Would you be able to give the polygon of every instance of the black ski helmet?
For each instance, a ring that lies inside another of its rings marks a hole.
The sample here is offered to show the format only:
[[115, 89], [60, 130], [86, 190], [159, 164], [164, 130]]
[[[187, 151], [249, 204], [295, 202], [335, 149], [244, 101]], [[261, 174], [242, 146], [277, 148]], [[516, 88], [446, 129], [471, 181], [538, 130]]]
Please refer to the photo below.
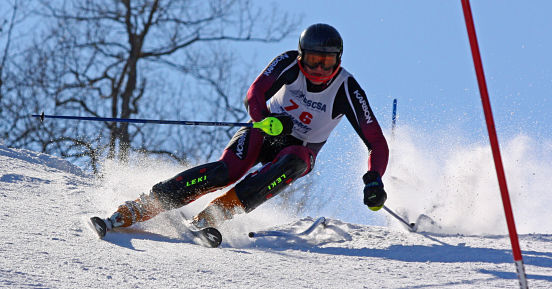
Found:
[[337, 63], [340, 64], [343, 51], [343, 41], [338, 31], [333, 27], [327, 24], [318, 23], [310, 26], [301, 33], [298, 46], [299, 56], [302, 56], [305, 51], [310, 51], [322, 53], [337, 53]]

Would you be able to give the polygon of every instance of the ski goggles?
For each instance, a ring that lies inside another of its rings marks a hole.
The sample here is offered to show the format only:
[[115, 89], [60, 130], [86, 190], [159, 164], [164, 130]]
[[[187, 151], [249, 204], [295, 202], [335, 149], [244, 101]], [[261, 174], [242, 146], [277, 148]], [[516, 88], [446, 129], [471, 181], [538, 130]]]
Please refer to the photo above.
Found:
[[330, 70], [334, 68], [337, 64], [337, 54], [333, 53], [329, 54], [316, 53], [310, 52], [306, 52], [301, 56], [301, 60], [303, 64], [311, 69], [315, 69], [319, 66], [321, 66], [323, 70]]

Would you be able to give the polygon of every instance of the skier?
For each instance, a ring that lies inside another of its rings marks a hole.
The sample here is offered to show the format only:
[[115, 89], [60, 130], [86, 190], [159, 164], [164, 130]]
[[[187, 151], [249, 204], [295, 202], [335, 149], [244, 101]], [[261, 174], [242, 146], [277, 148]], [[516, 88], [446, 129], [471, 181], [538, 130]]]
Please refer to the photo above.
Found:
[[228, 186], [239, 180], [254, 166], [259, 163], [264, 164], [261, 168], [249, 174], [226, 193], [212, 201], [205, 209], [195, 216], [191, 224], [198, 229], [216, 227], [236, 214], [251, 211], [280, 192], [294, 181], [312, 171], [317, 154], [343, 116], [347, 118], [371, 153], [368, 160], [368, 171], [364, 175], [364, 202], [371, 210], [380, 210], [387, 198], [381, 178], [387, 167], [389, 151], [386, 140], [363, 91], [353, 76], [341, 66], [343, 43], [341, 36], [335, 28], [326, 24], [313, 24], [300, 34], [298, 50], [288, 51], [276, 57], [253, 82], [246, 95], [245, 105], [252, 120], [256, 122], [272, 116], [281, 122], [284, 130], [279, 136], [270, 136], [255, 128], [240, 128], [223, 151], [221, 158], [217, 161], [191, 168], [153, 186], [149, 194], [143, 194], [137, 199], [121, 205], [108, 219], [94, 218], [105, 228], [102, 234], [117, 227], [125, 227], [148, 220], [165, 211], [182, 207], [206, 194]]

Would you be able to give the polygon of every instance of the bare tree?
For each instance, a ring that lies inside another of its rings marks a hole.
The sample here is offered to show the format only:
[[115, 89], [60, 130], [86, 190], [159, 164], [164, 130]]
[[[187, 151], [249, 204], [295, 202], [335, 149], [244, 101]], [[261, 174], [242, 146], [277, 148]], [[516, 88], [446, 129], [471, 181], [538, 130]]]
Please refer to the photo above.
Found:
[[[0, 55], [0, 103], [3, 95], [3, 90], [4, 68], [6, 65], [10, 46], [12, 38], [12, 33], [15, 22], [16, 17], [18, 10], [17, 2], [12, 6], [11, 12], [11, 16], [7, 19], [0, 19], [0, 33], [3, 35], [5, 32], [5, 42], [4, 46]], [[0, 113], [2, 112], [2, 108], [0, 105]], [[5, 28], [7, 25], [7, 29]]]
[[17, 60], [21, 58], [22, 43], [28, 40], [28, 29], [32, 28], [29, 11], [35, 3], [31, 1], [7, 0], [2, 2], [0, 9], [0, 120], [0, 141], [5, 141], [10, 133], [23, 118], [22, 112], [23, 102], [17, 95], [20, 78]]
[[[43, 0], [37, 14], [44, 19], [42, 37], [26, 50], [19, 67], [20, 74], [26, 77], [18, 84], [18, 95], [26, 99], [25, 111], [36, 113], [42, 110], [53, 113], [122, 118], [141, 117], [184, 119], [211, 117], [219, 121], [241, 121], [247, 118], [242, 102], [251, 72], [236, 62], [236, 57], [228, 47], [228, 43], [249, 41], [272, 42], [281, 40], [296, 29], [298, 21], [272, 7], [269, 11], [264, 11], [248, 1], [201, 0], [195, 1], [147, 0], [136, 1], [124, 0], [67, 0], [60, 3]], [[182, 162], [190, 158], [210, 157], [220, 142], [226, 141], [232, 130], [205, 128], [194, 129], [175, 127], [139, 125], [121, 123], [45, 122], [40, 128], [26, 119], [14, 124], [8, 140], [11, 145], [39, 147], [42, 151], [89, 162], [95, 170], [99, 158], [103, 156], [127, 160], [131, 152], [142, 152], [163, 155]]]

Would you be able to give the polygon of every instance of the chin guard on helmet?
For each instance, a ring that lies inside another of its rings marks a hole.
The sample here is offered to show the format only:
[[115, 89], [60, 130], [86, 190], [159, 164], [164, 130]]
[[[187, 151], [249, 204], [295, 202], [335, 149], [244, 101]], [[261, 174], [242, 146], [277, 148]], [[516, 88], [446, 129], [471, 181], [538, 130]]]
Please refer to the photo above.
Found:
[[338, 64], [334, 71], [329, 76], [321, 77], [312, 75], [305, 71], [305, 70], [300, 60], [298, 58], [297, 63], [298, 61], [298, 65], [301, 71], [305, 76], [308, 79], [313, 82], [321, 82], [326, 83], [332, 79], [337, 73], [339, 71], [340, 65], [341, 64]]

